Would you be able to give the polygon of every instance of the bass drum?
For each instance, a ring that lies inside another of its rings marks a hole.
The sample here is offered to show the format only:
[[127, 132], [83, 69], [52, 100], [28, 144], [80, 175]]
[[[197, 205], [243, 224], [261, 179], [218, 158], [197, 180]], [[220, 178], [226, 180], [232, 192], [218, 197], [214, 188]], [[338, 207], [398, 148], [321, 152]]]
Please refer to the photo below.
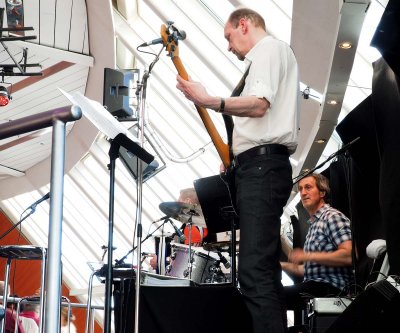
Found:
[[[227, 282], [226, 279], [225, 274], [221, 271], [219, 258], [215, 253], [206, 251], [200, 247], [195, 247], [191, 246], [192, 267], [191, 280], [196, 283], [200, 284], [221, 283]], [[181, 278], [189, 278], [189, 268], [188, 261], [189, 255], [189, 245], [175, 244], [171, 244], [171, 251], [170, 264], [167, 266], [166, 275]]]

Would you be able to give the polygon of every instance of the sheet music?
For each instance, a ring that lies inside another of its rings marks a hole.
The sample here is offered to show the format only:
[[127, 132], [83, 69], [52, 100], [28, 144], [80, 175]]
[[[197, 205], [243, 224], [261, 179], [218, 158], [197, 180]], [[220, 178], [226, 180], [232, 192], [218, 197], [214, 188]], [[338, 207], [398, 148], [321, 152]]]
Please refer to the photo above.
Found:
[[80, 92], [75, 92], [71, 95], [60, 88], [58, 88], [71, 102], [73, 104], [77, 105], [82, 109], [83, 115], [87, 117], [101, 132], [110, 138], [113, 139], [119, 134], [121, 133], [125, 135], [134, 142], [138, 143], [140, 141], [134, 135], [117, 120], [98, 102], [90, 99], [86, 97]]

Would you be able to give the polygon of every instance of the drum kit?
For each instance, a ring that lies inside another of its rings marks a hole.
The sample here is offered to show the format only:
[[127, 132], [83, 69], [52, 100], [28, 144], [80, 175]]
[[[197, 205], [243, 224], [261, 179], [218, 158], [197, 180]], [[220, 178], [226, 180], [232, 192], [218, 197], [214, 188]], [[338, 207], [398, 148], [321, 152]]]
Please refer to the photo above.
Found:
[[[193, 226], [200, 227], [207, 227], [203, 214], [199, 205], [188, 204], [180, 202], [164, 202], [159, 205], [160, 210], [166, 215], [185, 224], [188, 229], [188, 244], [170, 243], [171, 250], [170, 261], [165, 271], [165, 275], [170, 277], [187, 279], [199, 284], [228, 283], [232, 281], [231, 266], [231, 242], [228, 241], [203, 243], [203, 247], [193, 246], [191, 239], [192, 229]], [[229, 260], [225, 257], [224, 252], [228, 254]]]

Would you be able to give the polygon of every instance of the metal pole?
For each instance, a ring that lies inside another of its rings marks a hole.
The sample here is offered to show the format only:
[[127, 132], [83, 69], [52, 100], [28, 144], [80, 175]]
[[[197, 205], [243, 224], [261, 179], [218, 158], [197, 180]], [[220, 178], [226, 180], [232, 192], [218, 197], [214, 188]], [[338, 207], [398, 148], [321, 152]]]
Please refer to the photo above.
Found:
[[[135, 317], [134, 332], [139, 333], [139, 306], [140, 302], [141, 268], [141, 256], [142, 222], [142, 196], [143, 174], [143, 162], [138, 158], [137, 185], [137, 208], [136, 212], [137, 234], [137, 262], [136, 260], [137, 271], [135, 285]], [[147, 80], [149, 77], [149, 72], [145, 71], [143, 78], [142, 93], [141, 104], [141, 108], [139, 116], [139, 139], [140, 145], [143, 149], [144, 137], [144, 117], [146, 98]]]
[[105, 289], [105, 304], [104, 325], [103, 330], [107, 333], [111, 332], [112, 298], [113, 269], [113, 253], [112, 249], [113, 245], [113, 236], [114, 214], [114, 204], [115, 182], [115, 160], [114, 156], [118, 150], [119, 145], [112, 141], [110, 149], [110, 162], [109, 166], [110, 174], [110, 182], [109, 205], [109, 221], [108, 244], [108, 254], [107, 267]]
[[192, 248], [191, 250], [192, 244], [192, 217], [191, 215], [187, 223], [187, 224], [189, 231], [188, 233], [189, 235], [188, 255], [188, 277], [190, 281], [192, 278], [192, 264], [193, 260], [192, 255]]
[[61, 251], [63, 196], [64, 188], [64, 174], [65, 144], [66, 128], [65, 123], [59, 120], [54, 120], [53, 125], [51, 168], [51, 179], [50, 210], [48, 242], [48, 261], [46, 278], [45, 327], [45, 333], [51, 333], [58, 332], [60, 320], [61, 284]]
[[[7, 260], [5, 274], [4, 282], [3, 299], [3, 305], [5, 312], [7, 308], [8, 295], [9, 291], [8, 287], [9, 283], [10, 268], [11, 262], [11, 258], [8, 258]], [[2, 321], [0, 328], [0, 333], [4, 333], [5, 331], [6, 317], [6, 315]]]
[[89, 325], [91, 317], [93, 314], [91, 311], [92, 293], [93, 280], [94, 276], [98, 274], [98, 271], [96, 271], [92, 273], [89, 280], [88, 291], [87, 304], [86, 313], [85, 332], [85, 333], [89, 333]]

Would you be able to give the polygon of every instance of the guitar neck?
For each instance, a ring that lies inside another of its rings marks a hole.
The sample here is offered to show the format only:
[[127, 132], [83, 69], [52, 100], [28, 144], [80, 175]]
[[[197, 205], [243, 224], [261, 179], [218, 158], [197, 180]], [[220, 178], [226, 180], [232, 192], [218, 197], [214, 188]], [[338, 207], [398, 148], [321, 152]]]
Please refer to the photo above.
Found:
[[[205, 126], [208, 133], [211, 138], [216, 149], [225, 167], [227, 168], [231, 165], [230, 157], [229, 146], [224, 142], [219, 134], [206, 109], [195, 104], [195, 106]], [[187, 73], [179, 57], [180, 56], [173, 56], [172, 60], [179, 74], [183, 79], [188, 80], [189, 78]]]

